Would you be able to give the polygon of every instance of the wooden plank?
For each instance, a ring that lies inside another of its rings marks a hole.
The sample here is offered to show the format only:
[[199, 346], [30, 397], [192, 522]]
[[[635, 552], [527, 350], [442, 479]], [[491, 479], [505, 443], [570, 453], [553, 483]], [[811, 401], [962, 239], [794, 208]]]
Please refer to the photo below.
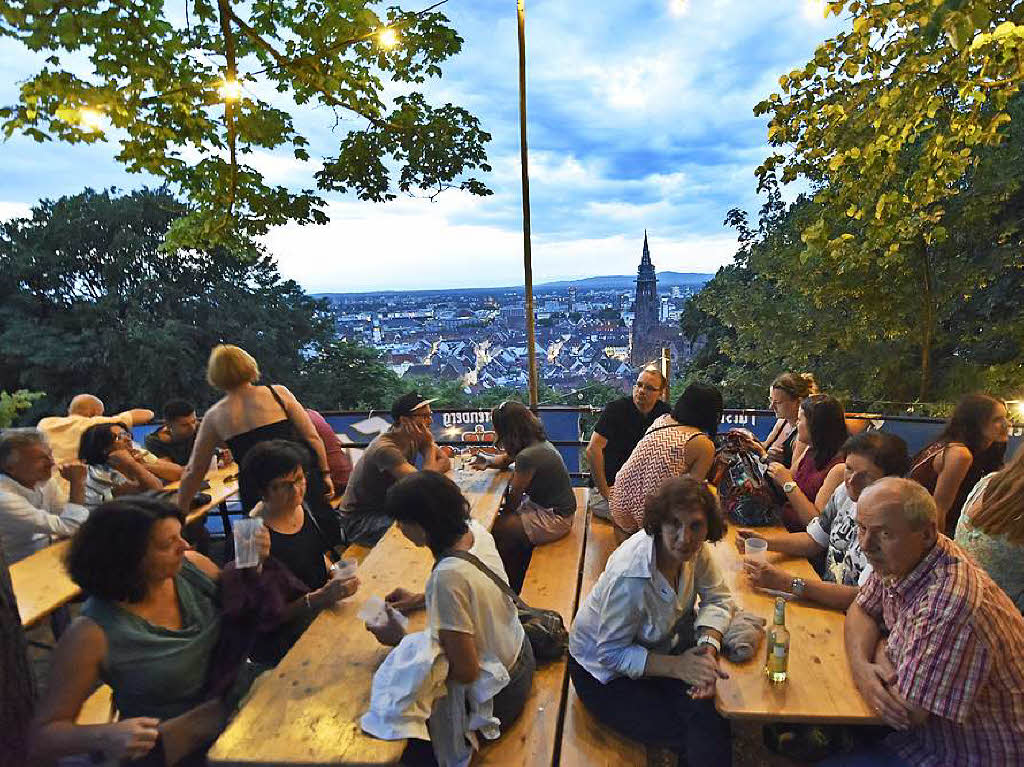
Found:
[[[584, 706], [569, 683], [561, 742], [559, 764], [568, 767], [618, 767], [643, 764], [646, 759], [646, 750], [643, 745], [622, 736], [599, 722]], [[589, 528], [579, 593], [579, 605], [589, 595], [605, 567], [608, 558], [618, 546], [611, 523], [592, 516]]]
[[[559, 735], [561, 714], [567, 681], [567, 667], [565, 658], [538, 666], [530, 693], [520, 718], [496, 741], [485, 745], [472, 761], [476, 765], [521, 765], [548, 767], [553, 764]], [[568, 627], [574, 614], [579, 590], [579, 574], [585, 547], [587, 524], [586, 488], [576, 489], [577, 510], [571, 532], [560, 540], [535, 548], [520, 595], [531, 606], [559, 611]]]
[[80, 589], [68, 576], [62, 561], [70, 543], [69, 539], [65, 539], [44, 548], [10, 566], [10, 575], [23, 626], [30, 627], [80, 594]]
[[[787, 604], [786, 623], [791, 635], [789, 678], [784, 685], [771, 685], [763, 674], [764, 646], [760, 646], [752, 659], [742, 664], [734, 664], [723, 660], [723, 667], [730, 675], [729, 680], [720, 680], [717, 685], [716, 708], [727, 718], [820, 723], [874, 724], [881, 722], [860, 695], [853, 681], [843, 643], [845, 613], [794, 600]], [[751, 587], [742, 570], [742, 558], [735, 546], [736, 529], [731, 526], [725, 538], [711, 549], [737, 602], [743, 609], [772, 620], [775, 596]], [[818, 580], [817, 576], [807, 560], [769, 552], [769, 560], [791, 573], [806, 580]], [[767, 528], [766, 532], [782, 532], [781, 528]]]
[[74, 723], [78, 725], [90, 725], [107, 724], [117, 719], [114, 707], [112, 688], [102, 683], [84, 702]]
[[[356, 613], [367, 597], [383, 596], [397, 586], [421, 590], [433, 565], [429, 551], [412, 546], [394, 526], [368, 554], [360, 566], [361, 589], [358, 595], [323, 611], [282, 661], [260, 684], [211, 749], [208, 762], [223, 765], [366, 765], [396, 763], [404, 748], [404, 741], [382, 741], [363, 734], [358, 720], [368, 708], [372, 675], [388, 653], [365, 628]], [[492, 523], [508, 478], [508, 472], [457, 472], [454, 477], [470, 500], [472, 516], [488, 528]], [[421, 612], [410, 616], [410, 631], [423, 629], [426, 616]]]

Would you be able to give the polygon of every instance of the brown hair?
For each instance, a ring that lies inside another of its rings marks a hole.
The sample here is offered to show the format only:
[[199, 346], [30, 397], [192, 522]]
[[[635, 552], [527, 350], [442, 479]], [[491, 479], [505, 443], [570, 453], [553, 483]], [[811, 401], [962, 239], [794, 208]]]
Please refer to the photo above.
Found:
[[491, 411], [491, 420], [497, 435], [496, 444], [512, 458], [523, 449], [533, 444], [548, 439], [541, 421], [524, 404], [510, 400], [502, 403]]
[[785, 372], [776, 377], [769, 388], [781, 390], [791, 398], [802, 400], [811, 395], [818, 393], [818, 387], [813, 375], [809, 373], [801, 373]]
[[717, 497], [709, 488], [707, 483], [685, 476], [669, 478], [645, 502], [643, 528], [651, 536], [657, 535], [666, 521], [673, 517], [677, 509], [683, 508], [689, 510], [698, 509], [704, 512], [707, 523], [707, 541], [714, 542], [721, 540], [727, 528]]
[[1018, 449], [1010, 463], [990, 480], [981, 497], [977, 510], [970, 518], [972, 526], [990, 535], [998, 535], [1005, 534], [1010, 542], [1016, 545], [1024, 545], [1024, 446]]

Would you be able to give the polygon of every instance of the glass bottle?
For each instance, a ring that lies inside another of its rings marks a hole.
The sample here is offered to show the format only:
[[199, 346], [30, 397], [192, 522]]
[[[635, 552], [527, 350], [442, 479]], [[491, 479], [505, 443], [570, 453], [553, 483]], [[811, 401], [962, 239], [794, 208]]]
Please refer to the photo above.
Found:
[[785, 598], [777, 597], [775, 607], [773, 624], [768, 631], [766, 641], [766, 658], [765, 673], [771, 683], [784, 683], [787, 678], [790, 643], [790, 635], [785, 626]]

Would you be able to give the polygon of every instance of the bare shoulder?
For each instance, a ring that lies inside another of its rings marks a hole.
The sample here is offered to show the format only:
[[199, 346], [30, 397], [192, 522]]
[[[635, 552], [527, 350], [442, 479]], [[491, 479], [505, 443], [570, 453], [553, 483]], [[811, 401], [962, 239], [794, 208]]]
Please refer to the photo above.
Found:
[[973, 461], [973, 456], [969, 449], [961, 443], [951, 443], [938, 455], [940, 470], [967, 470]]
[[839, 482], [843, 481], [845, 472], [845, 463], [841, 461], [831, 468], [825, 478], [825, 484], [835, 483], [837, 486]]
[[82, 615], [75, 619], [60, 638], [59, 645], [65, 653], [70, 653], [83, 659], [90, 658], [101, 658], [106, 654], [107, 642], [105, 632], [95, 621], [87, 616]]

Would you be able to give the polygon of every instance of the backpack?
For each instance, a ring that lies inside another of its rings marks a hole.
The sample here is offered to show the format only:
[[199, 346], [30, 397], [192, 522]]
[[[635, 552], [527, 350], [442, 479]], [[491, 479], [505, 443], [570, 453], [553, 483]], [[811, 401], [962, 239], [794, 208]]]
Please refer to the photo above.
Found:
[[780, 502], [777, 489], [766, 475], [760, 456], [747, 446], [738, 435], [727, 433], [716, 437], [716, 454], [712, 472], [712, 482], [717, 487], [723, 510], [734, 523], [745, 526], [770, 526], [780, 524], [778, 513]]

